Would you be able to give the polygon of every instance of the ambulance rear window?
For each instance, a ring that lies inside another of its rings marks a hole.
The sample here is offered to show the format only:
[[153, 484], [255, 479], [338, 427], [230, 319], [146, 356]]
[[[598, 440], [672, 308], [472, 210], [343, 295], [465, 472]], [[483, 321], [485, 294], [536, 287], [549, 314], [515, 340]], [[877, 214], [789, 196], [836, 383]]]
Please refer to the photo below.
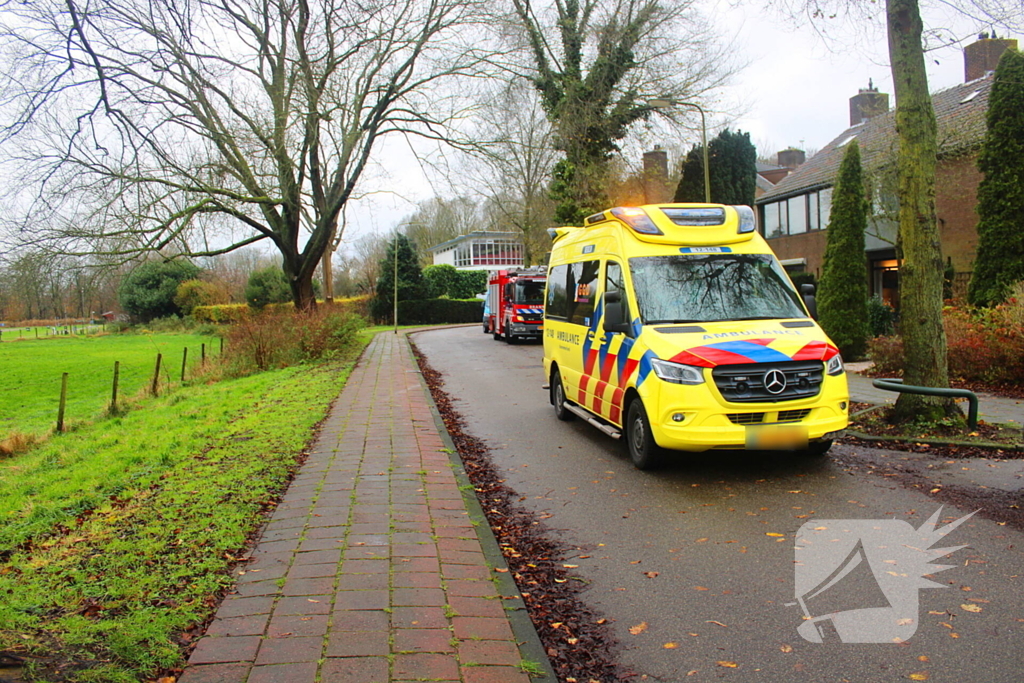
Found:
[[675, 224], [681, 226], [716, 226], [723, 225], [726, 220], [726, 213], [724, 208], [716, 207], [708, 207], [706, 208], [662, 208], [663, 213]]

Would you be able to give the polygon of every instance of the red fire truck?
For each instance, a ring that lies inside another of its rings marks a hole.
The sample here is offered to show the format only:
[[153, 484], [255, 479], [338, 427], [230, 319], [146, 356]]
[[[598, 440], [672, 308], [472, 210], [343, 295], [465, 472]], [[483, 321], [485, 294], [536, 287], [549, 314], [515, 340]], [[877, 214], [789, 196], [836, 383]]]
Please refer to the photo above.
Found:
[[487, 297], [487, 317], [484, 323], [484, 330], [492, 333], [495, 340], [503, 339], [508, 343], [520, 338], [541, 339], [543, 327], [543, 300], [546, 277], [546, 269], [542, 266], [512, 270], [502, 270], [491, 272], [489, 279]]

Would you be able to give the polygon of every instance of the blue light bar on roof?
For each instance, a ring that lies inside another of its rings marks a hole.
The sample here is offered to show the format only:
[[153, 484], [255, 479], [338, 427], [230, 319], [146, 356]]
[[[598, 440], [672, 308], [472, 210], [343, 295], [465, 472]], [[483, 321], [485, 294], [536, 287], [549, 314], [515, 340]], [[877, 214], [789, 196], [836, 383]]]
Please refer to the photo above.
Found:
[[662, 208], [663, 213], [675, 224], [681, 226], [715, 226], [724, 225], [726, 218], [725, 208], [720, 207], [701, 207], [697, 208]]

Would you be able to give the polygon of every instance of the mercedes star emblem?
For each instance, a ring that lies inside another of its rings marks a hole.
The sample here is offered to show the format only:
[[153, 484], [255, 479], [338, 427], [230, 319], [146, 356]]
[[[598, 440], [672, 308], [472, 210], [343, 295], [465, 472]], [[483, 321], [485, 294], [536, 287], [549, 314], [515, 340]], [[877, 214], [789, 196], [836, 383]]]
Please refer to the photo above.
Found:
[[786, 378], [784, 373], [780, 370], [776, 369], [772, 369], [765, 373], [764, 380], [765, 389], [771, 394], [776, 395], [785, 390], [786, 386]]

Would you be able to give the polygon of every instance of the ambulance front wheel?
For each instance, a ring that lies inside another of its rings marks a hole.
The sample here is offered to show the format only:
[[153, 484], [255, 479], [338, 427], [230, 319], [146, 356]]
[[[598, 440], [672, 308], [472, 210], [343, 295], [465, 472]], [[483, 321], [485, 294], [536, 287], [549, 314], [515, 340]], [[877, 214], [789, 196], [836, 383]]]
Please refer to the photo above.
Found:
[[576, 415], [567, 409], [565, 394], [559, 371], [556, 369], [552, 376], [550, 384], [551, 397], [551, 401], [554, 407], [556, 417], [562, 421], [572, 421]]
[[644, 470], [653, 469], [659, 465], [663, 456], [663, 451], [655, 442], [646, 411], [641, 401], [638, 397], [630, 403], [627, 414], [626, 429], [626, 439], [630, 457], [632, 462], [637, 469]]

